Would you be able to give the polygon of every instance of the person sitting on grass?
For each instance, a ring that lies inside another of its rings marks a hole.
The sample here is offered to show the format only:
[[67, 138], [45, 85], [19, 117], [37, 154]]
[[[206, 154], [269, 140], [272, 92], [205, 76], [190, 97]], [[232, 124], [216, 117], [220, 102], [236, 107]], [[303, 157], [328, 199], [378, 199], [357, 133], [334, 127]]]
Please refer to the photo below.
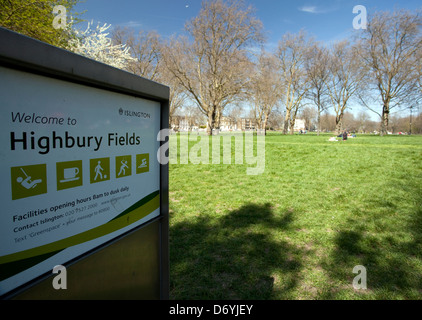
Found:
[[345, 129], [342, 136], [344, 142], [345, 141], [346, 141], [348, 136], [347, 132]]

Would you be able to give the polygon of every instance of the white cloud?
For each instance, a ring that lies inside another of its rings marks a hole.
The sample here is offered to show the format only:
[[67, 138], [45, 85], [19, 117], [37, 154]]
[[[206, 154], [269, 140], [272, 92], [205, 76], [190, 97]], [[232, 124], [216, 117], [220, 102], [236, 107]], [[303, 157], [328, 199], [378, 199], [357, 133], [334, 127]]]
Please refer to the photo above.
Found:
[[144, 25], [141, 22], [137, 21], [128, 21], [123, 23], [117, 24], [124, 27], [136, 28], [141, 27]]
[[304, 5], [306, 6], [299, 7], [298, 10], [309, 13], [314, 14], [320, 14], [329, 13], [335, 11], [336, 11], [340, 8], [337, 6], [327, 7], [323, 8], [311, 5]]
[[317, 10], [317, 7], [315, 6], [305, 6], [298, 8], [300, 11], [311, 13], [318, 13], [321, 11]]

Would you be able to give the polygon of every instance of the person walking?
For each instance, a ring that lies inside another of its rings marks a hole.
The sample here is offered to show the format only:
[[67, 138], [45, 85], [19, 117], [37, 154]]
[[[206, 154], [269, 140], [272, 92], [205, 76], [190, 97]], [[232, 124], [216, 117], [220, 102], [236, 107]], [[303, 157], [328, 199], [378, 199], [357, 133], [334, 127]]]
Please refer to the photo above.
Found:
[[101, 161], [98, 161], [98, 163], [94, 170], [95, 170], [96, 176], [95, 174], [94, 180], [96, 181], [98, 176], [100, 176], [100, 180], [104, 179], [103, 178], [103, 175], [101, 171], [105, 170], [101, 167]]

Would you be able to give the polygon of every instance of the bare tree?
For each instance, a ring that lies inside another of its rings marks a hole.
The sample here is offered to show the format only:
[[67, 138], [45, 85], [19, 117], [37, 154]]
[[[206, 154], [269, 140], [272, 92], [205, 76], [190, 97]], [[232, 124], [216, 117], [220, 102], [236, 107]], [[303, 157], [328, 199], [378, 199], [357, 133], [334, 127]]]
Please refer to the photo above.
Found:
[[190, 97], [207, 117], [207, 133], [212, 135], [212, 130], [218, 128], [224, 108], [229, 104], [234, 102], [244, 92], [245, 84], [248, 80], [250, 65], [250, 61], [246, 52], [247, 47], [259, 43], [262, 39], [262, 23], [256, 18], [252, 7], [246, 7], [242, 1], [231, 0], [227, 2], [219, 0], [204, 2], [198, 16], [187, 23], [185, 28], [194, 43], [189, 41], [186, 37], [171, 41], [166, 47], [164, 62], [173, 75], [186, 90]]
[[241, 119], [245, 116], [245, 112], [244, 107], [241, 102], [240, 100], [239, 103], [235, 103], [230, 105], [225, 111], [225, 114], [226, 112], [228, 118], [229, 118], [235, 123], [237, 127], [240, 127]]
[[113, 42], [117, 44], [126, 44], [131, 48], [131, 52], [134, 60], [129, 63], [127, 67], [128, 71], [145, 78], [162, 83], [170, 87], [170, 109], [169, 111], [170, 123], [172, 122], [172, 118], [176, 111], [181, 108], [186, 100], [185, 88], [181, 86], [179, 82], [162, 61], [164, 52], [162, 42], [159, 35], [154, 31], [145, 32], [141, 30], [136, 36], [134, 30], [129, 28], [115, 27], [112, 34]]
[[336, 134], [340, 133], [343, 129], [342, 124], [344, 113], [351, 99], [364, 85], [366, 74], [355, 52], [356, 48], [350, 45], [348, 41], [344, 40], [335, 44], [332, 49], [329, 64], [330, 73], [327, 81], [327, 89], [332, 103], [336, 118]]
[[123, 28], [118, 26], [113, 29], [112, 36], [113, 42], [117, 44], [125, 44], [131, 48], [131, 53], [135, 60], [131, 62], [127, 69], [128, 71], [145, 78], [152, 80], [158, 80], [161, 57], [160, 44], [160, 36], [154, 31], [147, 32], [142, 30], [136, 35], [134, 35], [134, 30], [129, 28]]
[[347, 131], [354, 132], [358, 131], [359, 129], [359, 123], [355, 118], [354, 114], [352, 112], [346, 111], [344, 113], [342, 123], [343, 121], [344, 128], [347, 128]]
[[372, 72], [374, 87], [378, 91], [382, 106], [382, 112], [375, 111], [371, 108], [369, 109], [381, 116], [381, 136], [387, 132], [390, 111], [395, 107], [399, 106], [411, 96], [418, 79], [420, 82], [420, 74], [418, 74], [417, 69], [421, 62], [417, 58], [417, 52], [421, 49], [422, 43], [421, 31], [422, 19], [420, 11], [415, 13], [404, 10], [392, 12], [378, 12], [368, 19], [368, 23], [366, 31], [361, 34], [361, 38], [360, 55]]
[[183, 107], [183, 106], [187, 100], [187, 96], [186, 89], [182, 86], [178, 80], [170, 70], [164, 65], [160, 65], [159, 72], [158, 76], [156, 80], [170, 87], [170, 93], [169, 98], [170, 102], [169, 119], [171, 124], [172, 118], [176, 111]]
[[253, 112], [257, 127], [266, 133], [266, 129], [270, 115], [280, 102], [281, 94], [281, 86], [279, 74], [277, 68], [277, 64], [276, 57], [264, 51], [262, 51], [259, 57], [252, 76], [249, 91], [249, 98], [252, 103]]
[[305, 63], [305, 67], [307, 72], [308, 80], [311, 86], [308, 95], [313, 102], [317, 107], [317, 134], [319, 135], [321, 131], [321, 113], [327, 108], [328, 100], [327, 82], [329, 75], [329, 54], [327, 49], [316, 42], [309, 50]]
[[363, 133], [370, 131], [370, 118], [366, 111], [360, 111], [357, 116], [357, 120], [358, 132]]
[[282, 113], [280, 108], [275, 108], [271, 113], [271, 115], [268, 120], [267, 127], [271, 129], [269, 130], [279, 130], [282, 128], [284, 119], [283, 117], [283, 113]]
[[204, 116], [200, 111], [195, 105], [188, 105], [183, 108], [181, 113], [184, 115], [186, 122], [188, 126], [188, 130], [191, 131], [195, 125], [196, 126], [199, 127], [202, 123]]
[[419, 106], [422, 102], [422, 46], [418, 48], [418, 51], [416, 57], [416, 67], [417, 71], [416, 82], [416, 104]]
[[283, 94], [282, 98], [282, 102], [286, 109], [284, 123], [283, 134], [287, 134], [287, 130], [290, 124], [290, 134], [292, 134], [297, 113], [299, 109], [302, 105], [302, 101], [310, 88], [305, 67], [304, 67], [307, 55], [307, 51], [310, 46], [305, 32], [302, 31], [297, 34], [285, 34], [279, 43], [277, 51], [277, 56], [280, 70], [281, 88]]
[[322, 131], [334, 131], [336, 127], [336, 117], [333, 115], [328, 113], [326, 109], [321, 116], [321, 125]]
[[314, 122], [315, 118], [317, 118], [319, 122], [320, 120], [320, 115], [315, 108], [310, 106], [306, 106], [301, 110], [299, 114], [299, 118], [304, 120], [305, 124], [305, 129], [308, 130], [313, 130], [314, 127], [315, 129]]

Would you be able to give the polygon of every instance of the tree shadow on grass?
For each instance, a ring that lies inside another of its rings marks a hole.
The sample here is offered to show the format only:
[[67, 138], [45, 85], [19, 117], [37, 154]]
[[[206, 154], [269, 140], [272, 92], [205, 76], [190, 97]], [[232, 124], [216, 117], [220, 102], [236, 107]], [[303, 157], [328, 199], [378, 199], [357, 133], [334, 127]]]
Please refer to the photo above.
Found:
[[[324, 268], [332, 279], [342, 282], [343, 286], [326, 291], [320, 298], [327, 299], [343, 298], [346, 291], [357, 294], [362, 298], [369, 296], [376, 299], [422, 299], [422, 189], [420, 185], [411, 181], [401, 184], [396, 183], [396, 187], [411, 195], [413, 206], [404, 217], [399, 215], [400, 203], [383, 199], [374, 199], [372, 204], [376, 204], [375, 208], [367, 212], [365, 216], [360, 215], [356, 212], [351, 215], [356, 218], [350, 218], [344, 227], [337, 235], [335, 239], [335, 248], [330, 256], [324, 263]], [[351, 273], [355, 265], [363, 265], [367, 272], [367, 290], [353, 290], [353, 279], [358, 275]], [[407, 223], [399, 224], [402, 219], [406, 219]], [[394, 216], [396, 220], [384, 221]], [[379, 228], [366, 227], [371, 224]]]
[[269, 204], [262, 205], [249, 204], [220, 217], [199, 216], [192, 220], [180, 222], [172, 226], [170, 231], [170, 257], [171, 279], [170, 298], [175, 299], [271, 299], [274, 295], [274, 282], [280, 280], [276, 274], [282, 273], [282, 285], [278, 286], [278, 296], [289, 297], [290, 292], [296, 287], [298, 273], [302, 267], [300, 260], [300, 250], [286, 242], [272, 237], [272, 230], [282, 231], [287, 230], [293, 219], [293, 213], [275, 214]]

